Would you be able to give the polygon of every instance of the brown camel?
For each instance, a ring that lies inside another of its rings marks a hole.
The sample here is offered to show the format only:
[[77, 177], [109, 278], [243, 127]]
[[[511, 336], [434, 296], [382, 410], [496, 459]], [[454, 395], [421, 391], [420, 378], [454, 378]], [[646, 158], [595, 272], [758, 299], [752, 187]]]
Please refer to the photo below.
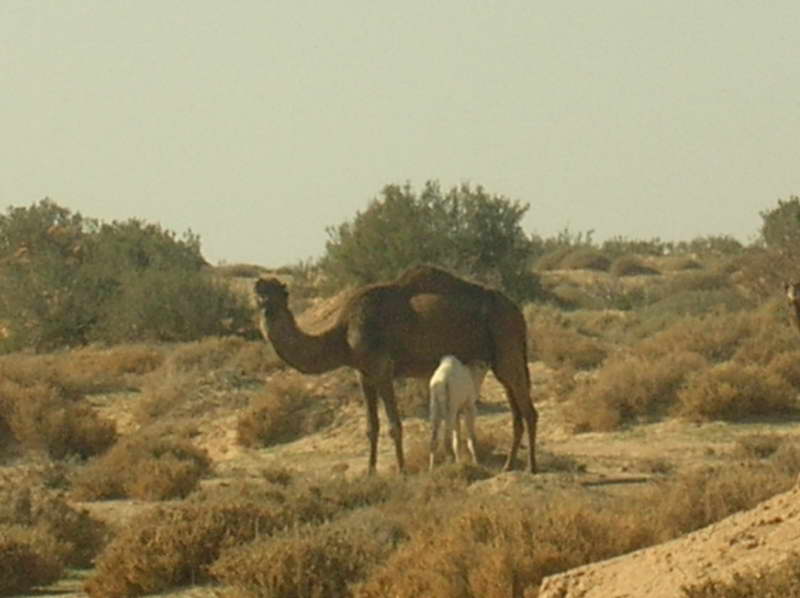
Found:
[[538, 415], [531, 401], [526, 344], [526, 324], [520, 309], [502, 293], [461, 279], [441, 269], [429, 266], [420, 266], [408, 270], [394, 281], [363, 286], [351, 293], [340, 308], [332, 326], [318, 334], [310, 334], [300, 330], [288, 306], [288, 290], [278, 279], [259, 279], [255, 285], [256, 297], [263, 316], [262, 332], [285, 362], [301, 372], [312, 374], [347, 366], [358, 371], [367, 413], [367, 432], [370, 446], [369, 473], [375, 472], [379, 426], [378, 398], [382, 399], [395, 446], [398, 468], [403, 471], [402, 427], [394, 393], [393, 378], [405, 377], [428, 379], [436, 369], [443, 355], [452, 354], [464, 363], [486, 361], [505, 389], [513, 418], [513, 441], [504, 469], [512, 470], [525, 426], [528, 433], [528, 471], [535, 472], [535, 440]]

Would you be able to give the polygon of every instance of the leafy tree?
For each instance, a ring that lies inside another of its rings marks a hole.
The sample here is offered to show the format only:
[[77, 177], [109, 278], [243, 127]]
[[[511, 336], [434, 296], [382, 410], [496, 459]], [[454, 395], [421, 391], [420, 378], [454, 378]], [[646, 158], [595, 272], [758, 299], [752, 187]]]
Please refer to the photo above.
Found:
[[444, 193], [437, 182], [428, 182], [418, 194], [408, 185], [389, 185], [383, 188], [380, 197], [373, 200], [365, 211], [357, 213], [353, 220], [328, 229], [326, 252], [319, 265], [332, 285], [364, 284], [393, 278], [410, 266], [422, 263], [438, 265], [502, 289], [518, 300], [530, 298], [538, 291], [538, 281], [530, 269], [533, 245], [519, 224], [528, 206], [465, 184]]
[[228, 331], [246, 327], [248, 313], [243, 301], [226, 288], [219, 287], [206, 272], [198, 238], [189, 231], [180, 240], [173, 232], [134, 219], [123, 222], [102, 223], [81, 216], [46, 199], [27, 207], [11, 207], [0, 219], [0, 323], [9, 329], [10, 335], [2, 344], [7, 349], [30, 347], [40, 350], [84, 344], [91, 341], [116, 342], [135, 339], [184, 340]]
[[778, 207], [760, 212], [762, 220], [761, 237], [767, 248], [796, 253], [800, 247], [800, 197], [792, 196], [787, 200], [778, 200]]

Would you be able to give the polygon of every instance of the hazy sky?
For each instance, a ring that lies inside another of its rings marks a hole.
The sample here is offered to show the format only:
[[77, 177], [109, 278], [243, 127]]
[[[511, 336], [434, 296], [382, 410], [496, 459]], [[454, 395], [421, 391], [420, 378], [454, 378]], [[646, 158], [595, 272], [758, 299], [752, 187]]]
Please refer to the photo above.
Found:
[[243, 261], [278, 266], [323, 255], [327, 227], [352, 219], [385, 184], [410, 182], [417, 190], [431, 178], [446, 188], [468, 181], [531, 206], [523, 225], [528, 232], [549, 236], [566, 227], [576, 233], [594, 228], [596, 240], [614, 236], [679, 240], [721, 233], [752, 241], [761, 223], [759, 212], [800, 191], [800, 4], [797, 0], [745, 1], [729, 0], [615, 1], [340, 1], [0, 0], [0, 207], [30, 204], [46, 196], [85, 216], [107, 220], [137, 217], [179, 232], [190, 228], [200, 235], [206, 257], [214, 263]]

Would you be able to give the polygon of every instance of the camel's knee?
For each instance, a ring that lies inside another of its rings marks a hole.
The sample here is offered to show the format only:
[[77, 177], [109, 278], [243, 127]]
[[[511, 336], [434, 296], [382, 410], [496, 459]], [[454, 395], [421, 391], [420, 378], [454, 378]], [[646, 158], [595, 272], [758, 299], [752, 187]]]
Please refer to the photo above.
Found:
[[379, 427], [376, 425], [368, 425], [366, 431], [366, 435], [371, 444], [376, 444], [378, 440], [379, 436]]

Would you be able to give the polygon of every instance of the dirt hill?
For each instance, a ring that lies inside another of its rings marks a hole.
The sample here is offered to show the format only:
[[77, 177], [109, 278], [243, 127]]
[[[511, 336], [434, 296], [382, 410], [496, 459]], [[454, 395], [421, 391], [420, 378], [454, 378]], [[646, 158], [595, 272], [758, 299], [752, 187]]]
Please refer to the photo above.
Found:
[[710, 580], [729, 582], [738, 574], [752, 573], [762, 576], [800, 550], [800, 486], [763, 503], [753, 510], [738, 513], [710, 526], [669, 542], [606, 561], [577, 568], [545, 579], [540, 589], [539, 598], [633, 598], [637, 597], [658, 598], [680, 598], [685, 596], [681, 588]]

